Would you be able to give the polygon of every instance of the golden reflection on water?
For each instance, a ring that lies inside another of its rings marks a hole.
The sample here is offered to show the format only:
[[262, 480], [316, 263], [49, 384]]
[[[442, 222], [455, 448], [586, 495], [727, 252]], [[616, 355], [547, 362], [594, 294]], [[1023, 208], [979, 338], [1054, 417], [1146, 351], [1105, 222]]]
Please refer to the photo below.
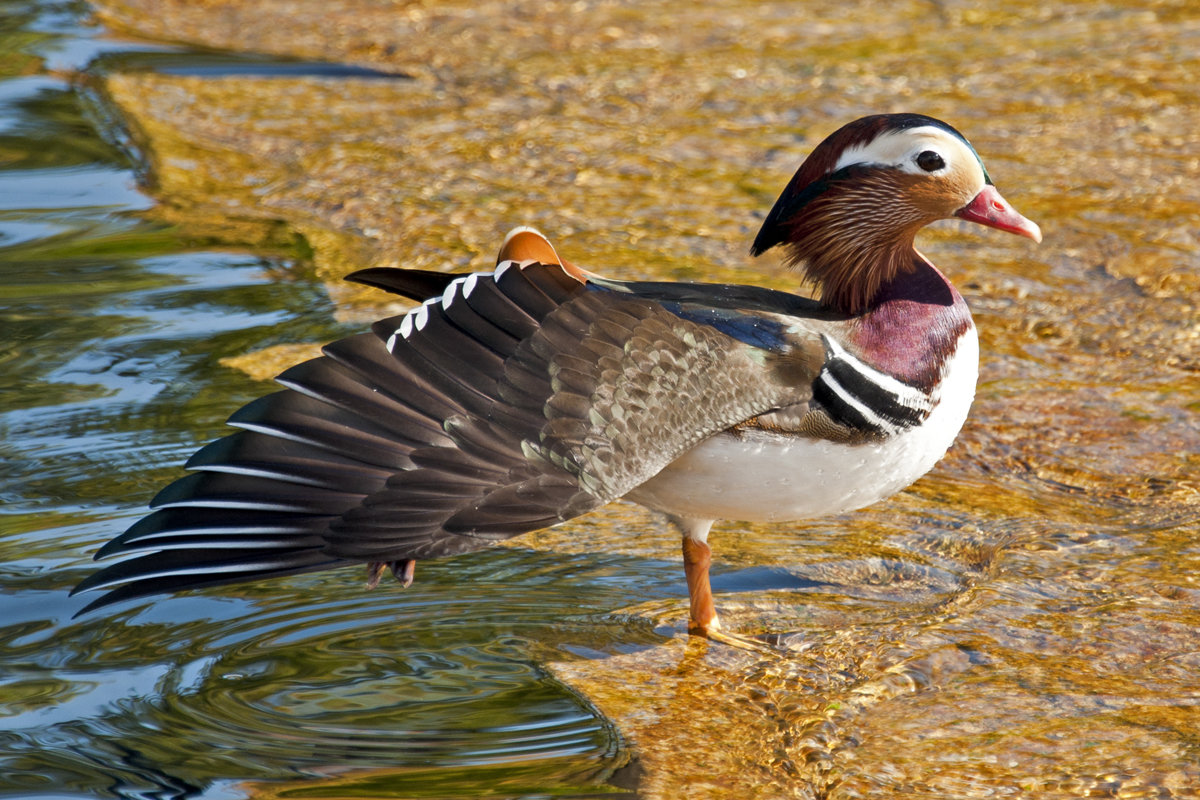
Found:
[[[781, 655], [767, 659], [682, 637], [683, 591], [629, 604], [584, 645], [544, 644], [556, 673], [612, 718], [637, 749], [644, 797], [1193, 796], [1200, 792], [1200, 424], [1200, 238], [1200, 11], [1194, 3], [710, 3], [686, 13], [669, 3], [370, 5], [338, 0], [289, 4], [286, 15], [255, 3], [101, 0], [105, 20], [153, 36], [402, 70], [411, 82], [175, 78], [151, 73], [111, 74], [100, 88], [148, 152], [162, 216], [202, 235], [241, 243], [302, 234], [330, 282], [351, 269], [380, 263], [425, 268], [487, 266], [503, 230], [519, 222], [543, 226], [570, 259], [621, 277], [758, 281], [797, 289], [795, 277], [745, 255], [757, 221], [808, 150], [835, 126], [864, 113], [913, 109], [947, 119], [971, 137], [1005, 195], [1045, 230], [1042, 247], [946, 223], [926, 233], [921, 246], [964, 289], [981, 329], [984, 363], [975, 410], [956, 447], [936, 472], [902, 497], [848, 517], [771, 527], [725, 523], [714, 533], [720, 613], [739, 630], [780, 633]], [[584, 521], [519, 540], [523, 547], [674, 561], [676, 544], [660, 521], [620, 504]], [[379, 296], [335, 284], [335, 297], [364, 318], [378, 312]], [[629, 648], [623, 620], [643, 620]]]

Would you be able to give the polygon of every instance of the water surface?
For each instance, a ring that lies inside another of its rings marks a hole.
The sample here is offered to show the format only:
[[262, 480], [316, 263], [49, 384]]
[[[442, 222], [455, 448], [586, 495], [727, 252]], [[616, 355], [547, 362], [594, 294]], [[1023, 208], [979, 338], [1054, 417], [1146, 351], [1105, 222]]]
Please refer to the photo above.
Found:
[[[320, 0], [274, 7], [247, 3], [103, 2], [98, 8], [120, 39], [87, 22], [82, 4], [7, 3], [0, 88], [0, 291], [5, 335], [1, 374], [0, 793], [74, 797], [532, 797], [630, 793], [646, 797], [1200, 796], [1200, 424], [1200, 238], [1200, 17], [1188, 3], [1058, 5], [1016, 2], [857, 4], [712, 3], [681, 21], [667, 4], [500, 7], [444, 3], [433, 9]], [[729, 625], [774, 635], [781, 653], [767, 658], [687, 640], [678, 544], [662, 521], [624, 504], [491, 552], [420, 565], [415, 586], [364, 592], [354, 570], [138, 602], [72, 621], [86, 599], [66, 597], [99, 544], [121, 531], [235, 407], [269, 389], [240, 369], [357, 330], [389, 301], [339, 284], [341, 273], [367, 265], [484, 267], [507, 226], [527, 221], [546, 228], [569, 258], [612, 275], [754, 281], [795, 288], [795, 276], [744, 255], [758, 221], [801, 158], [825, 133], [862, 112], [918, 110], [952, 121], [971, 137], [1005, 196], [1045, 229], [1043, 246], [951, 223], [927, 231], [919, 244], [963, 289], [982, 333], [983, 373], [972, 418], [946, 461], [905, 494], [855, 515], [768, 527], [725, 522], [713, 534], [718, 607]]]

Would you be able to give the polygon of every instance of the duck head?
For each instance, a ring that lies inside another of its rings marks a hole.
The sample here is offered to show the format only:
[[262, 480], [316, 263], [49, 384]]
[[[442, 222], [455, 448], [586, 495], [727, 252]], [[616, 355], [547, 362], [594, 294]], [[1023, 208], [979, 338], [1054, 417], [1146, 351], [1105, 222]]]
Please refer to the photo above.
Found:
[[962, 134], [944, 122], [919, 114], [872, 115], [849, 123], [819, 144], [798, 170], [769, 213], [750, 250], [756, 256], [777, 245], [784, 246], [789, 264], [803, 268], [807, 278], [820, 286], [822, 302], [847, 314], [857, 314], [869, 308], [880, 288], [914, 265], [914, 236], [923, 227], [939, 219], [957, 217], [1040, 241], [1040, 228], [1013, 209], [996, 190], [977, 153]]

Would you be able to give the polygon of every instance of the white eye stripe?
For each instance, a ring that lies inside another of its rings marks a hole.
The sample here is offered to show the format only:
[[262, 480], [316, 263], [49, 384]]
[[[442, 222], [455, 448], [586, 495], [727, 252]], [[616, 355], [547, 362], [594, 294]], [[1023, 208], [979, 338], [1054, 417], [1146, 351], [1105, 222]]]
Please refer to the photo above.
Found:
[[877, 164], [897, 167], [911, 171], [924, 171], [915, 166], [914, 158], [924, 150], [932, 150], [938, 153], [948, 165], [967, 154], [968, 148], [949, 133], [935, 126], [922, 126], [884, 133], [869, 142], [847, 148], [839, 158], [834, 171], [856, 164]]

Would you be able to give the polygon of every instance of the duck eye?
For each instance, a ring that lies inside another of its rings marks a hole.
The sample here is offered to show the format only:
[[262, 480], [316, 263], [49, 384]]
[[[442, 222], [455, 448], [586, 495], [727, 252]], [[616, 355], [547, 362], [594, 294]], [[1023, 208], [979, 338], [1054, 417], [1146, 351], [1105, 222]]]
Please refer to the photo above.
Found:
[[915, 160], [918, 166], [925, 171], [932, 172], [939, 170], [945, 167], [945, 162], [943, 158], [938, 152], [927, 150], [918, 154]]

